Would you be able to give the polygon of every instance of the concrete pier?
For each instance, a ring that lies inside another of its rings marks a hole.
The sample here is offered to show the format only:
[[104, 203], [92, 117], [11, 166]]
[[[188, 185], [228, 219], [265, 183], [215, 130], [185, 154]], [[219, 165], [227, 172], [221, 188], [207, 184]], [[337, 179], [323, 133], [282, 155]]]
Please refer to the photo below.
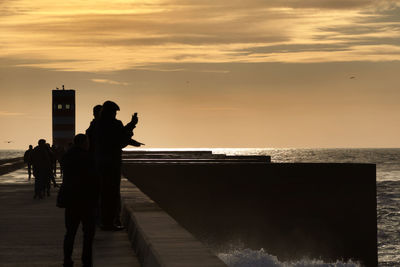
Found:
[[[206, 247], [135, 186], [126, 179], [122, 179], [121, 188], [121, 193], [123, 209], [123, 221], [129, 231], [112, 232], [96, 231], [94, 243], [94, 266], [133, 267], [155, 267], [159, 266], [174, 267], [220, 267], [227, 266]], [[55, 206], [57, 190], [52, 188], [51, 196], [41, 200], [33, 200], [33, 189], [34, 179], [27, 181], [27, 170], [23, 168], [13, 172], [0, 176], [0, 224], [0, 266], [10, 267], [29, 266], [61, 266], [63, 257], [62, 243], [65, 231], [64, 224], [64, 210]], [[80, 267], [80, 258], [82, 247], [82, 237], [81, 230], [78, 231], [75, 243], [73, 259], [76, 265]], [[58, 178], [57, 183], [62, 182]]]
[[128, 161], [149, 162], [165, 162], [169, 161], [174, 162], [183, 162], [187, 161], [192, 162], [254, 162], [271, 162], [270, 156], [246, 155], [236, 155], [214, 154], [210, 151], [205, 150], [203, 151], [174, 151], [124, 151], [123, 155], [123, 159]]
[[[155, 153], [149, 157], [141, 158], [138, 152], [133, 156], [124, 154], [123, 173], [129, 180], [123, 180], [121, 186], [123, 210], [123, 220], [128, 230], [117, 233], [97, 232], [94, 246], [96, 266], [225, 266], [208, 247], [216, 251], [222, 251], [233, 243], [240, 242], [247, 248], [258, 249], [263, 248], [268, 253], [276, 256], [281, 260], [293, 260], [305, 258], [323, 259], [327, 261], [348, 260], [358, 261], [367, 266], [377, 266], [376, 181], [375, 165], [370, 164], [272, 163], [261, 157], [232, 158], [219, 156], [214, 158], [207, 152], [198, 157], [171, 153], [167, 156]], [[63, 210], [55, 207], [55, 189], [51, 197], [43, 200], [33, 200], [33, 180], [28, 183], [26, 168], [0, 176], [0, 198], [3, 203], [0, 207], [0, 266], [59, 266], [62, 261], [62, 241], [64, 233]], [[81, 241], [77, 236], [74, 261], [79, 262]]]
[[348, 260], [358, 261], [367, 266], [377, 266], [376, 165], [368, 164], [354, 164], [290, 163], [280, 164], [255, 161], [251, 162], [211, 160], [207, 162], [187, 159], [183, 161], [173, 161], [160, 159], [156, 161], [140, 161], [136, 159], [123, 161], [123, 174], [159, 205], [164, 210], [199, 239], [218, 250], [233, 243], [241, 242], [245, 247], [256, 249], [264, 248], [269, 254], [276, 255], [281, 260], [295, 260], [305, 258], [323, 259], [327, 261]]
[[170, 267], [221, 267], [226, 266], [223, 262], [212, 253], [210, 249], [206, 247], [164, 211], [153, 201], [144, 194], [135, 186], [127, 180], [123, 178], [121, 186], [121, 192], [123, 207], [123, 223], [127, 226], [129, 237], [137, 255], [143, 267], [163, 266]]

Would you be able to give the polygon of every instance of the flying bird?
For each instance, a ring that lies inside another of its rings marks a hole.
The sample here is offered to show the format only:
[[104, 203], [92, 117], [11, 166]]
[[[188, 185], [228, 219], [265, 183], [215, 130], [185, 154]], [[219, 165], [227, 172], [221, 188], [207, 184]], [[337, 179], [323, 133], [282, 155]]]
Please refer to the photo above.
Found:
[[350, 79], [355, 79], [356, 77], [355, 76], [351, 76]]
[[12, 143], [14, 141], [5, 141], [5, 143]]

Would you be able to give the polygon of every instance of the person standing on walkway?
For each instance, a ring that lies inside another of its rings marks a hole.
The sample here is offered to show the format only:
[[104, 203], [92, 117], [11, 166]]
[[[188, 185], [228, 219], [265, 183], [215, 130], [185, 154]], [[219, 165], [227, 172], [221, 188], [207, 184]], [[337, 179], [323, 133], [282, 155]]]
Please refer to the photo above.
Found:
[[32, 155], [33, 169], [33, 174], [35, 178], [35, 191], [34, 198], [42, 199], [44, 196], [45, 189], [49, 178], [52, 174], [51, 167], [51, 160], [46, 143], [46, 140], [40, 139], [37, 146], [33, 149]]
[[24, 161], [27, 165], [28, 169], [28, 180], [32, 179], [31, 178], [32, 170], [31, 172], [32, 166], [32, 160], [33, 146], [31, 145], [29, 145], [29, 149], [25, 151], [24, 156]]
[[[100, 118], [100, 114], [102, 107], [101, 105], [97, 105], [93, 107], [93, 118], [91, 122], [90, 123], [89, 127], [86, 131], [86, 134], [88, 138], [89, 142], [89, 153], [90, 157], [94, 160], [95, 142], [95, 132], [96, 124]], [[100, 199], [98, 199], [98, 202], [96, 210], [96, 224], [100, 226], [101, 224], [101, 218], [100, 211], [101, 213]], [[100, 178], [97, 174], [97, 179], [100, 180]]]
[[53, 144], [50, 149], [52, 156], [51, 161], [52, 159], [52, 166], [53, 176], [56, 177], [57, 171], [57, 147]]
[[122, 149], [128, 145], [139, 146], [143, 144], [132, 139], [134, 129], [138, 121], [137, 114], [133, 115], [131, 121], [125, 127], [121, 121], [116, 119], [116, 113], [120, 110], [117, 104], [111, 101], [106, 101], [102, 107], [100, 118], [96, 124], [94, 137], [95, 143], [95, 158], [96, 168], [100, 177], [101, 186], [100, 191], [101, 213], [102, 229], [107, 231], [114, 230], [119, 230], [123, 228], [118, 224], [120, 215], [120, 191], [121, 171]]
[[58, 187], [58, 186], [55, 179], [54, 170], [54, 163], [56, 159], [55, 155], [53, 152], [51, 146], [50, 148], [50, 144], [46, 143], [46, 146], [48, 154], [50, 159], [51, 165], [51, 170], [49, 175], [45, 183], [45, 195], [47, 192], [47, 196], [50, 196], [51, 181], [52, 182], [54, 187]]
[[57, 146], [56, 159], [59, 162], [60, 166], [60, 176], [62, 179], [63, 174], [63, 170], [61, 164], [61, 160], [64, 154], [65, 154], [65, 150], [64, 146], [59, 146], [58, 148]]
[[94, 117], [90, 124], [89, 128], [86, 130], [86, 134], [89, 140], [89, 152], [94, 158], [95, 144], [95, 136], [94, 138], [96, 125], [100, 117], [100, 113], [102, 108], [102, 105], [96, 105], [93, 109], [93, 115]]
[[87, 136], [83, 134], [77, 134], [74, 139], [74, 145], [66, 152], [61, 161], [64, 173], [63, 176], [63, 194], [65, 210], [65, 220], [66, 232], [64, 240], [64, 267], [69, 267], [73, 266], [72, 255], [76, 233], [80, 223], [82, 223], [83, 235], [83, 239], [82, 262], [84, 267], [89, 267], [93, 266], [92, 259], [92, 246], [95, 233], [95, 210], [97, 206], [99, 188], [98, 184], [98, 180], [94, 174], [94, 163], [88, 152], [89, 144]]

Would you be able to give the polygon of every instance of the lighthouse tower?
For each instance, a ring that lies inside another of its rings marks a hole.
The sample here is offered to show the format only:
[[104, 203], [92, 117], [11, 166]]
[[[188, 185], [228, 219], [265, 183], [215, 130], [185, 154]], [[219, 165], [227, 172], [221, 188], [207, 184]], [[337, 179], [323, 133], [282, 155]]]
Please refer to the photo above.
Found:
[[56, 90], [52, 90], [52, 123], [53, 141], [53, 145], [59, 147], [64, 146], [62, 147], [67, 148], [68, 144], [72, 143], [75, 135], [75, 118], [76, 114], [75, 109], [75, 90], [69, 89], [65, 90], [63, 85], [61, 90], [57, 88]]

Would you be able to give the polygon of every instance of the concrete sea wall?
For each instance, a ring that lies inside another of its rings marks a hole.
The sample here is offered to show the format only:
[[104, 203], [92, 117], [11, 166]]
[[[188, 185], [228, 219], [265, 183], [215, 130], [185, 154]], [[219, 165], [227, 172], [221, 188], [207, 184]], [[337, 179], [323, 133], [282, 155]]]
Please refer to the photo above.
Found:
[[206, 247], [172, 218], [155, 203], [144, 194], [135, 186], [123, 178], [121, 187], [122, 211], [123, 224], [127, 227], [128, 235], [141, 266], [146, 267], [176, 267], [180, 266], [185, 267], [222, 267], [227, 266]]
[[23, 157], [16, 157], [18, 158], [5, 159], [1, 159], [0, 162], [0, 175], [2, 175], [13, 171], [19, 169], [23, 167], [24, 165]]
[[123, 174], [198, 239], [213, 247], [215, 251], [222, 250], [231, 244], [240, 241], [245, 247], [257, 249], [263, 248], [269, 253], [277, 256], [281, 260], [292, 260], [304, 258], [319, 258], [331, 261], [351, 259], [362, 263], [367, 266], [377, 266], [376, 183], [376, 174], [375, 165], [370, 164], [274, 163], [266, 163], [262, 161], [212, 161], [204, 162], [198, 161], [128, 160], [129, 156], [123, 162]]

